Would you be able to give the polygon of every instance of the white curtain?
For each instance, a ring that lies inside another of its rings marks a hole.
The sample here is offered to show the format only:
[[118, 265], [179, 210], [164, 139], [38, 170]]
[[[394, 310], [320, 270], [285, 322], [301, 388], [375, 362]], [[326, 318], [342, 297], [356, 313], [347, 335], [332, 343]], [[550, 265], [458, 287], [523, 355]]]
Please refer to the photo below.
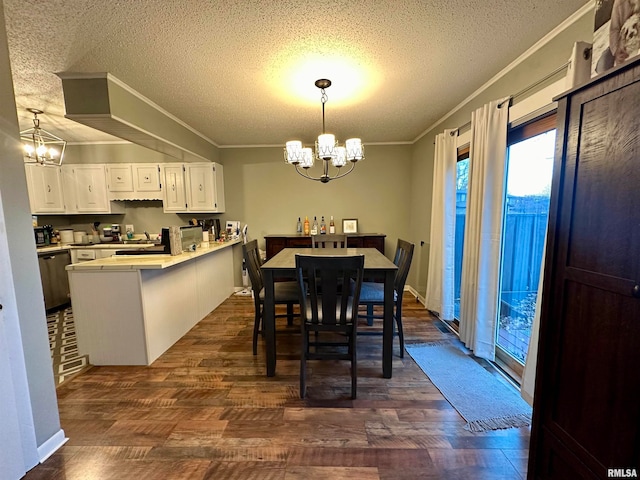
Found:
[[496, 322], [498, 311], [498, 305], [502, 230], [506, 176], [507, 131], [509, 103], [508, 98], [491, 102], [472, 113], [469, 181], [461, 282], [460, 338], [475, 355], [493, 361], [495, 357]]
[[546, 253], [546, 233], [544, 243], [545, 247], [542, 257], [542, 267], [540, 271], [540, 275], [534, 317], [529, 342], [527, 355], [522, 378], [521, 389], [521, 396], [529, 405], [533, 406], [533, 402], [537, 361], [538, 341], [539, 337], [540, 315], [544, 274], [544, 269]]
[[442, 320], [454, 320], [454, 266], [455, 232], [456, 178], [457, 146], [457, 130], [447, 130], [436, 136], [435, 147], [432, 199], [432, 207], [429, 260], [426, 297], [426, 308], [438, 313]]

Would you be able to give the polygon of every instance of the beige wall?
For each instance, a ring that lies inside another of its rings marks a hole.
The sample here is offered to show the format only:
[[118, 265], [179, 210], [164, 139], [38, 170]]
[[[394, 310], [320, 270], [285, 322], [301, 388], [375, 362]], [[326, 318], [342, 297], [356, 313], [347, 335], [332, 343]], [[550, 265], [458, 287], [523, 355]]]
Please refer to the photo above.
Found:
[[121, 143], [105, 144], [81, 144], [67, 145], [64, 157], [64, 164], [91, 163], [149, 163], [156, 162], [160, 163], [173, 162], [200, 162], [205, 161], [198, 157], [185, 153], [185, 159], [177, 159], [142, 146], [126, 142]]
[[356, 165], [355, 170], [348, 176], [323, 184], [305, 179], [298, 175], [293, 167], [284, 163], [281, 147], [263, 148], [221, 149], [221, 162], [224, 166], [227, 212], [224, 218], [241, 220], [249, 225], [249, 237], [258, 239], [260, 248], [264, 248], [264, 235], [271, 234], [295, 233], [297, 217], [321, 218], [323, 214], [327, 222], [332, 214], [336, 222], [336, 232], [342, 232], [342, 218], [357, 218], [359, 231], [365, 233], [386, 233], [385, 251], [392, 256], [398, 237], [405, 238], [408, 233], [410, 192], [407, 187], [410, 177], [411, 145], [384, 146], [368, 145], [366, 149], [366, 159]]

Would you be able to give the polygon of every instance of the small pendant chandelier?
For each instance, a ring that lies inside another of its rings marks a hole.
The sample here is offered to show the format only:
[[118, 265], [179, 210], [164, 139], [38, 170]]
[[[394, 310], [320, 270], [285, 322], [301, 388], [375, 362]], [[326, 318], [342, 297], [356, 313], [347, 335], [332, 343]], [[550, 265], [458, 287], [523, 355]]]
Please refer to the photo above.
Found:
[[[364, 160], [364, 148], [360, 138], [347, 139], [344, 146], [340, 146], [333, 134], [327, 134], [325, 130], [325, 103], [329, 100], [324, 90], [332, 85], [329, 79], [320, 79], [315, 82], [315, 86], [321, 90], [322, 116], [322, 134], [318, 136], [315, 146], [315, 155], [309, 147], [303, 147], [302, 142], [296, 140], [287, 142], [284, 151], [285, 162], [294, 166], [299, 174], [306, 178], [326, 183], [333, 179], [344, 177], [352, 171], [358, 161]], [[323, 174], [319, 177], [313, 177], [307, 172], [314, 164], [314, 159], [323, 161]], [[347, 162], [351, 162], [349, 170], [341, 173], [341, 168], [345, 166]], [[329, 173], [329, 162], [336, 170], [334, 174]]]
[[34, 120], [33, 118], [34, 127], [20, 132], [20, 138], [23, 143], [25, 158], [26, 162], [36, 162], [42, 164], [61, 165], [66, 145], [66, 141], [43, 129], [40, 126], [39, 120], [37, 116], [45, 112], [34, 108], [27, 108], [28, 111], [34, 114]]

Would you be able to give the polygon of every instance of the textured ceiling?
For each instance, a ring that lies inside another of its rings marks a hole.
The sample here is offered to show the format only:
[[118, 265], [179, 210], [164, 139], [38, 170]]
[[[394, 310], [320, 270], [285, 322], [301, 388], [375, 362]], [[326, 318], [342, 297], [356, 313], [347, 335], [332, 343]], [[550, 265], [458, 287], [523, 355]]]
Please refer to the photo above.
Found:
[[353, 0], [314, 2], [306, 0], [170, 0], [4, 0], [11, 64], [21, 129], [32, 127], [32, 115], [24, 110], [29, 107], [45, 110], [40, 126], [71, 141], [100, 141], [114, 138], [65, 118], [61, 82], [55, 72], [109, 72], [220, 146], [255, 145], [281, 145], [294, 137], [310, 143], [321, 130], [320, 91], [313, 85], [316, 78], [330, 78], [334, 84], [327, 90], [326, 127], [341, 140], [358, 135], [365, 143], [410, 142], [578, 9], [593, 0], [411, 0], [397, 1]]

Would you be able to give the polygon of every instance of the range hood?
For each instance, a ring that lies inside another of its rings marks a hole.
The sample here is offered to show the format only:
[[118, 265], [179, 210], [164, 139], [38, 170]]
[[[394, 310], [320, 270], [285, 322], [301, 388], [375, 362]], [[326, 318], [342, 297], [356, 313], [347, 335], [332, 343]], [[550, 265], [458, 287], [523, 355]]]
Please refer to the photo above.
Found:
[[84, 73], [62, 72], [57, 74], [61, 78], [66, 112], [66, 118], [181, 160], [188, 160], [189, 155], [216, 162], [218, 158], [217, 146], [210, 140], [165, 110], [109, 73]]

